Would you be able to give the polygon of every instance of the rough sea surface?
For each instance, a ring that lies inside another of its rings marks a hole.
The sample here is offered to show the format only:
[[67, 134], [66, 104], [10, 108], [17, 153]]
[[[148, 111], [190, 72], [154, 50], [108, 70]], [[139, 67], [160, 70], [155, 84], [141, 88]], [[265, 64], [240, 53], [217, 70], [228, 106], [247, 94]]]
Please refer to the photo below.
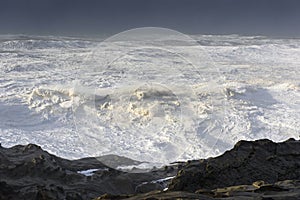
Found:
[[141, 161], [147, 161], [151, 165], [160, 165], [181, 160], [204, 158], [219, 155], [231, 148], [238, 140], [252, 140], [267, 138], [277, 142], [292, 138], [300, 139], [300, 39], [282, 39], [257, 36], [219, 35], [191, 35], [191, 41], [182, 42], [182, 38], [162, 38], [158, 41], [143, 42], [115, 40], [105, 43], [100, 39], [94, 39], [48, 36], [2, 35], [0, 41], [0, 141], [2, 146], [8, 147], [18, 144], [36, 143], [51, 153], [68, 159], [114, 154]]

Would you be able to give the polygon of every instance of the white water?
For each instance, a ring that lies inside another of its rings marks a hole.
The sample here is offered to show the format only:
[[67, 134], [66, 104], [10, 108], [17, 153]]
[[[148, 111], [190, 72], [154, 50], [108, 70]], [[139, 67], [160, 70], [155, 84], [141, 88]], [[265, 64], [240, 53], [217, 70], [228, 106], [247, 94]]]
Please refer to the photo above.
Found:
[[79, 171], [77, 171], [77, 173], [87, 176], [93, 176], [95, 172], [100, 171], [105, 171], [109, 169], [107, 168], [103, 168], [105, 169], [90, 169]]
[[[116, 58], [110, 65], [104, 66], [102, 62], [97, 63], [98, 55], [94, 51], [100, 41], [94, 40], [54, 37], [0, 36], [0, 141], [2, 146], [10, 146], [18, 144], [36, 143], [46, 150], [60, 156], [67, 158], [77, 158], [110, 154], [115, 154], [160, 165], [174, 161], [206, 157], [218, 155], [231, 148], [237, 141], [267, 138], [277, 141], [282, 141], [292, 137], [298, 139], [300, 122], [300, 39], [272, 39], [263, 37], [221, 36], [206, 36], [198, 35], [192, 37], [199, 42], [200, 51], [205, 52], [204, 58], [199, 51], [199, 60], [209, 57], [211, 64], [201, 66], [187, 61], [197, 59], [198, 49], [192, 46], [188, 47], [175, 40], [167, 43], [169, 51], [151, 48], [136, 49]], [[117, 56], [126, 44], [129, 49], [131, 44], [117, 43], [115, 47], [106, 47], [105, 56], [99, 54], [99, 59]], [[184, 58], [172, 52], [184, 52]]]

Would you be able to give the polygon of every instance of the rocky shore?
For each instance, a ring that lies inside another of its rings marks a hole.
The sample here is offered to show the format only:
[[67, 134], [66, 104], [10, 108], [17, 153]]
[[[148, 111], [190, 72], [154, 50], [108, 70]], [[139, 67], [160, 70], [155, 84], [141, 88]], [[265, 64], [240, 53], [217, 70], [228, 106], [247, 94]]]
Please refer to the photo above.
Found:
[[77, 160], [68, 160], [54, 156], [43, 150], [38, 145], [30, 144], [25, 146], [19, 145], [9, 148], [0, 147], [0, 199], [130, 199], [296, 199], [300, 199], [300, 140], [290, 139], [281, 143], [276, 143], [266, 139], [254, 141], [240, 141], [231, 149], [219, 157], [189, 161], [182, 163], [177, 163], [158, 169], [143, 172], [135, 170], [126, 172], [109, 167], [104, 163], [132, 164], [136, 164], [140, 162], [121, 157], [112, 155], [99, 158], [85, 158]]

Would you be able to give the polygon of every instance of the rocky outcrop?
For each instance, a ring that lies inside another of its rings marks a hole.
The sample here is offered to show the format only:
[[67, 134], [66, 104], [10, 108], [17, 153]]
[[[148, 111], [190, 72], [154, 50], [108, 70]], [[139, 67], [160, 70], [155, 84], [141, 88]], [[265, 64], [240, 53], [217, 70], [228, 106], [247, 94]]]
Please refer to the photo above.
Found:
[[101, 159], [91, 158], [85, 158], [77, 160], [68, 160], [54, 156], [43, 150], [39, 146], [31, 144], [25, 146], [19, 145], [9, 148], [0, 147], [0, 199], [110, 199], [225, 199], [300, 199], [300, 141], [291, 139], [281, 143], [275, 143], [269, 140], [241, 141], [236, 144], [233, 149], [226, 152], [220, 157], [189, 161], [184, 163], [175, 163], [171, 166], [139, 173], [119, 171], [107, 166], [102, 162], [119, 165], [123, 163], [128, 165], [141, 163], [130, 159], [113, 155], [106, 156]]
[[264, 139], [251, 142], [249, 141], [241, 141], [236, 144], [232, 150], [226, 152], [219, 157], [202, 160], [196, 160], [187, 162], [185, 166], [180, 170], [178, 174], [173, 180], [169, 187], [169, 191], [185, 191], [194, 192], [199, 189], [212, 189], [237, 185], [241, 185], [250, 184], [258, 180], [262, 180], [266, 183], [273, 183], [284, 180], [300, 180], [300, 142], [293, 139], [291, 139], [281, 143], [275, 143], [269, 140]]
[[164, 200], [179, 199], [197, 199], [204, 200], [215, 199], [238, 200], [268, 199], [277, 200], [296, 200], [300, 199], [300, 141], [291, 139], [281, 143], [275, 143], [269, 140], [245, 141], [241, 141], [236, 144], [233, 149], [226, 152], [221, 156], [213, 158], [189, 161], [184, 164], [176, 176], [169, 185], [168, 191], [153, 191], [149, 193], [130, 195], [104, 195], [98, 198], [98, 200], [103, 199], [135, 200], [142, 199]]
[[119, 200], [139, 200], [143, 199], [152, 200], [169, 200], [180, 199], [215, 200], [277, 200], [300, 200], [300, 181], [292, 180], [287, 180], [285, 181], [277, 182], [273, 184], [266, 184], [260, 181], [255, 182], [251, 185], [242, 185], [229, 187], [210, 190], [206, 189], [201, 189], [195, 192], [195, 193], [183, 191], [169, 191], [165, 192], [157, 191], [153, 191], [148, 193], [132, 195], [104, 195], [95, 199], [96, 200], [112, 200], [110, 199]]
[[[106, 193], [117, 195], [120, 194], [131, 194], [136, 193], [137, 188], [142, 185], [147, 186], [148, 182], [166, 177], [173, 176], [177, 173], [176, 168], [172, 170], [160, 169], [152, 170], [148, 172], [138, 173], [131, 173], [116, 170], [105, 165], [96, 158], [85, 158], [77, 160], [70, 160], [59, 158], [41, 149], [38, 145], [30, 144], [25, 146], [19, 145], [9, 148], [4, 148], [0, 146], [0, 199], [65, 199], [91, 199]], [[131, 165], [130, 160], [123, 157], [113, 156], [106, 156], [106, 160], [110, 163], [109, 159], [113, 160], [120, 164], [124, 162]], [[92, 169], [93, 173], [88, 174], [84, 172]], [[151, 186], [149, 189], [145, 188], [143, 191], [148, 192], [151, 190]]]

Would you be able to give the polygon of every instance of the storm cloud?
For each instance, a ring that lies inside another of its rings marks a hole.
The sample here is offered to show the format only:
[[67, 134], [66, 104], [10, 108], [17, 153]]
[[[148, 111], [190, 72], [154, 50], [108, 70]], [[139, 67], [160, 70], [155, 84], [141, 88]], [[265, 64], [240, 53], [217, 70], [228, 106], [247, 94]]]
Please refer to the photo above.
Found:
[[254, 35], [295, 36], [300, 36], [300, 1], [294, 0], [148, 0], [50, 0], [12, 0], [8, 1], [0, 0], [0, 34], [38, 34], [69, 35], [112, 34], [132, 28], [149, 26], [171, 28], [185, 33], [194, 34], [231, 34]]

